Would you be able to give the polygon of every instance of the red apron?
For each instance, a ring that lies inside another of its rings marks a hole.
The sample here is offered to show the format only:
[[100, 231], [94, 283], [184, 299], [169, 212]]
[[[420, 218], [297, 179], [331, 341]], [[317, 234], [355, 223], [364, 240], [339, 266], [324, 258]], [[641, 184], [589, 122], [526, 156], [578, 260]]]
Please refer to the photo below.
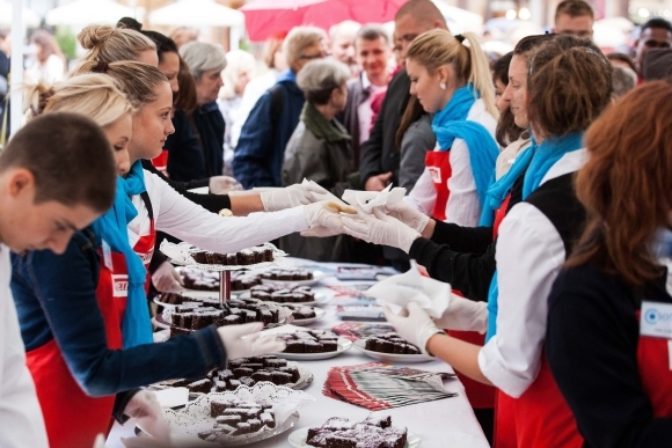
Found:
[[165, 175], [167, 172], [167, 167], [169, 156], [169, 151], [165, 149], [158, 156], [151, 160], [152, 163], [155, 168]]
[[[446, 206], [450, 193], [448, 186], [448, 180], [451, 178], [452, 170], [450, 163], [450, 151], [427, 151], [425, 159], [425, 164], [432, 178], [436, 192], [436, 199], [432, 215], [435, 219], [443, 221], [446, 219]], [[472, 407], [478, 409], [493, 408], [494, 402], [495, 389], [491, 386], [486, 385], [473, 380], [457, 372], [456, 372], [460, 380], [464, 385], [467, 397]], [[484, 344], [484, 336], [476, 332], [468, 332], [450, 330], [446, 332], [453, 337], [468, 342], [481, 346]], [[459, 295], [458, 291], [453, 292]]]
[[[100, 397], [90, 397], [82, 389], [73, 377], [55, 340], [53, 339], [40, 347], [26, 353], [28, 367], [32, 375], [43, 414], [51, 448], [92, 448], [97, 433], [107, 434], [112, 423], [112, 415], [116, 395]], [[122, 323], [126, 306], [128, 281], [126, 264], [123, 254], [110, 251], [109, 248], [99, 250], [100, 268], [96, 295], [99, 309], [104, 322], [108, 348], [114, 350], [123, 348]], [[154, 223], [151, 219], [150, 233], [140, 238], [133, 249], [142, 258], [146, 268], [151, 260], [155, 242]], [[148, 208], [151, 217], [151, 204]]]

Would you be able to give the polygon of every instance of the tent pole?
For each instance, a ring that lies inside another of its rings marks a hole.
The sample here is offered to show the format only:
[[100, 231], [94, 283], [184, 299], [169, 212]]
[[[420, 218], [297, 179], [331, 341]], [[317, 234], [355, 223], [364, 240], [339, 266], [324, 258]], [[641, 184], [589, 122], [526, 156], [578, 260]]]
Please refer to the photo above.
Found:
[[23, 59], [25, 32], [26, 31], [23, 13], [23, 0], [12, 0], [12, 17], [11, 40], [10, 95], [10, 121], [12, 134], [19, 130], [23, 123], [23, 73], [24, 69], [23, 64]]

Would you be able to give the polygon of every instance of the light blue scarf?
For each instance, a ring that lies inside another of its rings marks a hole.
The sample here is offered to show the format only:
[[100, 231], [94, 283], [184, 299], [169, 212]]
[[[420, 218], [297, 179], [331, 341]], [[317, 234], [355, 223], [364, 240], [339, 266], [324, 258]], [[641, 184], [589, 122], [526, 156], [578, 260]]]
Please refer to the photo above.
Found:
[[[506, 195], [517, 178], [524, 172], [522, 200], [524, 200], [540, 186], [541, 182], [552, 166], [566, 154], [582, 147], [582, 133], [572, 133], [565, 136], [546, 139], [539, 146], [533, 138], [532, 146], [519, 155], [508, 173], [492, 186], [493, 190], [500, 194], [501, 185], [497, 185], [510, 175], [512, 176], [505, 181], [511, 186], [501, 196], [500, 204], [494, 205], [494, 193], [493, 198], [494, 211], [498, 208]], [[486, 342], [496, 334], [496, 320], [498, 312], [498, 277], [496, 271], [492, 278], [488, 294], [488, 328], [486, 336]]]
[[493, 176], [496, 159], [499, 152], [499, 148], [493, 137], [484, 126], [476, 122], [466, 119], [469, 111], [477, 99], [477, 93], [473, 85], [468, 84], [455, 90], [451, 99], [445, 107], [434, 115], [432, 122], [432, 128], [441, 149], [449, 152], [456, 138], [464, 140], [468, 148], [472, 172], [481, 204], [485, 201], [487, 190]]
[[146, 270], [141, 259], [133, 250], [129, 243], [127, 226], [130, 221], [137, 216], [137, 212], [131, 200], [132, 196], [146, 191], [142, 166], [138, 160], [131, 168], [129, 174], [125, 177], [118, 176], [113, 207], [93, 223], [94, 233], [109, 245], [111, 249], [124, 255], [128, 273], [128, 298], [122, 326], [124, 348], [128, 348], [143, 344], [152, 343], [152, 330], [145, 290]]

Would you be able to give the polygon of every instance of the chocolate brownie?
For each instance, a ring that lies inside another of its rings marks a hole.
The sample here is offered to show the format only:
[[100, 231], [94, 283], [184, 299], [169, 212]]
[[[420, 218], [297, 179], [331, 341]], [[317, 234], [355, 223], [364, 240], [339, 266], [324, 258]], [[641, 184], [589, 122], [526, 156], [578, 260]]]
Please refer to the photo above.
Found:
[[250, 290], [250, 297], [263, 301], [271, 301], [281, 303], [296, 303], [315, 302], [315, 294], [309, 287], [303, 286], [286, 287], [282, 286], [262, 285], [252, 286]]
[[264, 262], [273, 261], [273, 254], [271, 249], [262, 246], [245, 249], [235, 253], [222, 254], [214, 252], [198, 250], [192, 252], [191, 255], [195, 262], [202, 264], [235, 265], [249, 265]]
[[365, 340], [365, 349], [367, 350], [385, 353], [396, 354], [422, 354], [418, 347], [410, 343], [395, 333], [388, 333], [375, 337], [370, 337]]
[[312, 280], [314, 277], [312, 272], [304, 269], [273, 268], [261, 274], [261, 278], [264, 279], [284, 281], [299, 281]]
[[337, 342], [337, 337], [334, 333], [327, 331], [307, 330], [281, 336], [286, 343], [285, 353], [321, 353], [337, 351], [338, 347]]
[[389, 417], [380, 418], [374, 417], [373, 419], [369, 418], [359, 423], [353, 424], [346, 419], [334, 418], [328, 420], [320, 427], [309, 428], [306, 443], [311, 446], [330, 448], [401, 448], [405, 446], [407, 439], [407, 428], [400, 429], [391, 426], [391, 421]]

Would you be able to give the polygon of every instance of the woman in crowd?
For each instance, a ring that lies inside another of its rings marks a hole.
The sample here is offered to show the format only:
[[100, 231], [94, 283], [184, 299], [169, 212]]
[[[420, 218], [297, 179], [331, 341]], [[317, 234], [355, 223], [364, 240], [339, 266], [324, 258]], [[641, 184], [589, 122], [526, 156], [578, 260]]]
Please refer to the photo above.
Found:
[[106, 26], [92, 25], [86, 27], [79, 33], [78, 40], [81, 46], [88, 51], [83, 62], [108, 63], [118, 60], [136, 60], [151, 65], [158, 66], [159, 61], [156, 46], [151, 39], [132, 29]]
[[556, 281], [550, 296], [548, 326], [545, 348], [551, 370], [573, 413], [586, 446], [598, 448], [619, 447], [658, 447], [672, 444], [672, 374], [669, 367], [670, 346], [668, 328], [665, 324], [672, 301], [672, 156], [669, 143], [672, 139], [672, 86], [667, 82], [654, 82], [637, 88], [618, 101], [591, 126], [585, 138], [589, 159], [576, 178], [576, 194], [588, 213], [587, 225], [568, 262]]
[[256, 66], [256, 62], [253, 55], [246, 51], [237, 49], [227, 52], [226, 57], [227, 65], [222, 73], [223, 85], [219, 95], [218, 104], [225, 122], [224, 145], [224, 173], [230, 176], [233, 175], [231, 164], [235, 147], [232, 136], [234, 124], [239, 112], [247, 86], [254, 77]]
[[432, 30], [423, 34], [413, 41], [406, 54], [406, 69], [411, 81], [411, 93], [416, 95], [424, 110], [433, 115], [432, 128], [437, 138], [437, 149], [426, 154], [426, 168], [410, 194], [410, 198], [425, 212], [440, 220], [447, 220], [461, 225], [474, 226], [478, 223], [487, 188], [491, 179], [499, 149], [493, 137], [497, 113], [494, 101], [494, 93], [487, 60], [475, 35], [471, 34], [452, 36], [447, 30]]
[[[489, 341], [482, 347], [466, 343], [445, 334], [442, 328], [484, 331], [493, 318], [486, 312], [484, 304], [458, 299], [452, 300], [445, 315], [434, 323], [418, 306], [409, 305], [407, 317], [389, 314], [388, 318], [402, 335], [423, 349], [448, 362], [457, 370], [478, 381], [496, 386], [501, 391], [497, 417], [499, 441], [517, 446], [576, 446], [578, 436], [568, 411], [543, 361], [542, 350], [546, 327], [547, 299], [553, 281], [571, 246], [572, 237], [580, 227], [584, 215], [572, 194], [572, 175], [582, 164], [584, 151], [580, 150], [582, 133], [610, 101], [611, 71], [608, 61], [592, 43], [567, 36], [560, 36], [547, 41], [529, 61], [528, 88], [529, 121], [537, 143], [518, 157], [510, 171], [512, 179], [520, 175], [512, 190], [524, 200], [512, 207], [500, 226], [496, 247], [496, 277], [494, 291], [500, 307]], [[407, 250], [413, 245], [422, 244], [419, 233], [391, 217], [380, 214], [376, 217], [342, 218], [347, 233], [374, 242], [391, 245]], [[468, 263], [456, 262], [456, 258], [470, 255], [452, 252], [453, 263], [432, 267], [436, 272], [445, 271], [443, 277], [461, 277], [466, 287], [473, 291], [475, 287], [469, 280], [483, 281], [478, 272], [468, 272]], [[451, 232], [452, 246], [463, 247], [492, 240], [492, 234], [468, 234], [455, 229]], [[509, 397], [507, 405], [502, 407], [501, 399]], [[453, 284], [464, 293], [464, 287]], [[509, 422], [499, 416], [510, 416]]]
[[31, 44], [35, 47], [36, 52], [34, 56], [34, 65], [26, 69], [26, 80], [31, 84], [44, 83], [50, 85], [63, 79], [66, 69], [66, 63], [65, 58], [59, 47], [58, 43], [52, 34], [45, 30], [39, 29], [34, 32], [30, 39]]
[[[336, 116], [344, 110], [347, 100], [347, 82], [351, 76], [349, 68], [343, 64], [334, 60], [321, 60], [308, 63], [297, 76], [297, 83], [303, 92], [306, 99], [298, 125], [289, 141], [285, 152], [283, 170], [283, 185], [299, 184], [304, 178], [314, 181], [338, 197], [342, 195], [345, 189], [360, 189], [359, 176], [355, 169], [352, 153], [351, 138], [344, 126], [336, 120]], [[349, 236], [338, 236], [321, 239], [303, 237], [299, 235], [289, 235], [281, 240], [281, 247], [293, 256], [322, 261], [343, 261], [348, 259]]]

